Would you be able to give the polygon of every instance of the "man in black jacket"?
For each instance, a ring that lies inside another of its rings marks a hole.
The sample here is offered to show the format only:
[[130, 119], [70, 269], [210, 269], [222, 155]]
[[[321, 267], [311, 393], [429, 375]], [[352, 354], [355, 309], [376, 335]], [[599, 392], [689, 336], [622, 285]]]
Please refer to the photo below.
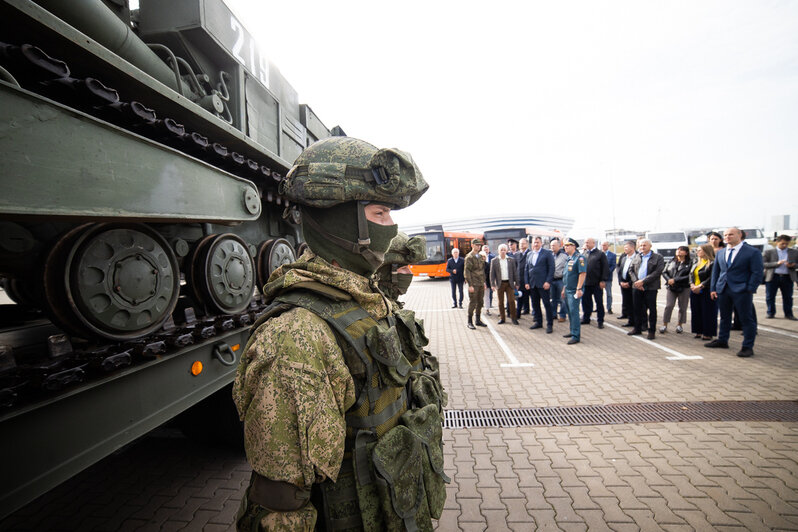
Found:
[[587, 274], [584, 287], [584, 293], [582, 301], [583, 318], [581, 323], [585, 325], [589, 325], [593, 308], [593, 302], [595, 301], [597, 316], [598, 328], [603, 328], [605, 312], [603, 301], [603, 293], [605, 286], [605, 280], [609, 275], [609, 268], [607, 256], [596, 248], [596, 242], [594, 238], [587, 238], [585, 242], [585, 250], [584, 255], [587, 262]]
[[652, 244], [650, 240], [644, 239], [639, 242], [640, 255], [635, 256], [630, 271], [630, 276], [632, 280], [634, 315], [634, 328], [627, 335], [641, 335], [643, 329], [647, 327], [649, 340], [654, 340], [657, 321], [657, 293], [661, 286], [660, 278], [664, 268], [664, 258], [660, 255], [651, 251]]
[[[458, 248], [452, 248], [452, 257], [447, 262], [446, 270], [450, 275], [449, 279], [450, 283], [453, 302], [453, 308], [457, 308], [459, 304], [459, 308], [462, 308], [463, 293], [464, 275], [464, 259], [460, 258], [460, 253]], [[456, 298], [456, 291], [459, 287], [459, 303]]]

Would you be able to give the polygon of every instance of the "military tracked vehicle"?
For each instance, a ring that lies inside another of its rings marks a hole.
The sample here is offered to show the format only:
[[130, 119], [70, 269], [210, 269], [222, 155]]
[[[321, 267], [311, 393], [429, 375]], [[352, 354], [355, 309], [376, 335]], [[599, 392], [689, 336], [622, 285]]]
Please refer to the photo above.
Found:
[[263, 309], [258, 291], [273, 270], [303, 251], [298, 215], [279, 193], [279, 184], [297, 155], [315, 140], [344, 132], [326, 127], [262, 53], [246, 29], [221, 0], [143, 0], [133, 11], [126, 0], [0, 0], [0, 283], [15, 304], [0, 305], [0, 518], [105, 456], [188, 408], [208, 428], [236, 432], [228, 390], [249, 326]]

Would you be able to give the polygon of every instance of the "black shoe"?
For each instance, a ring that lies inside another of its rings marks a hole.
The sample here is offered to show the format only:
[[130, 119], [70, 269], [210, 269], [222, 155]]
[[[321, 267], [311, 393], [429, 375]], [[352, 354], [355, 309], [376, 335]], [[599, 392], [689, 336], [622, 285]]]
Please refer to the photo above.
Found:
[[656, 339], [655, 338], [655, 332], [653, 331], [649, 331], [647, 337], [647, 339], [652, 340]]
[[477, 319], [475, 323], [477, 327], [478, 326], [483, 327], [487, 327], [487, 325], [479, 319]]
[[571, 345], [579, 343], [581, 341], [577, 338], [573, 337], [567, 342], [567, 345]]
[[534, 323], [533, 325], [529, 327], [530, 330], [534, 330], [537, 329], [542, 328], [542, 324], [538, 323]]
[[459, 306], [460, 309], [464, 308], [463, 307], [462, 303], [460, 303]]
[[457, 305], [455, 304], [453, 304], [452, 308], [457, 308]]
[[608, 309], [607, 312], [607, 314], [613, 314], [613, 313], [612, 309]]
[[505, 320], [503, 319], [501, 319], [496, 323], [500, 324], [504, 324], [505, 322]]
[[548, 325], [546, 329], [546, 333], [549, 334], [551, 334], [553, 332], [553, 328], [552, 325]]
[[712, 341], [705, 344], [704, 343], [704, 347], [711, 348], [723, 348], [728, 349], [728, 346], [729, 347], [727, 342], [716, 339]]
[[474, 329], [477, 328], [473, 325], [472, 320], [473, 319], [469, 318], [467, 326], [470, 329]]
[[601, 323], [598, 323], [598, 329], [604, 329], [604, 325], [603, 322], [599, 322]]
[[766, 314], [766, 318], [769, 319], [774, 319], [775, 317], [775, 315], [773, 314]]
[[633, 330], [628, 332], [627, 335], [631, 336], [638, 335], [642, 335], [642, 331], [638, 329], [633, 329]]
[[742, 357], [745, 358], [749, 357], [754, 356], [754, 352], [753, 352], [752, 348], [743, 347], [737, 354], [738, 357]]
[[634, 327], [634, 324], [630, 322], [629, 322], [625, 324], [622, 324], [622, 327], [626, 328], [630, 327]]
[[565, 338], [569, 338], [572, 337], [572, 334], [568, 333], [568, 334], [561, 335]]
[[513, 325], [519, 325], [519, 323], [517, 319], [513, 319], [515, 320], [512, 320]]
[[616, 319], [620, 320], [625, 319], [629, 319], [629, 316], [623, 315], [619, 316]]
[[492, 315], [491, 314], [489, 309], [486, 309], [486, 315], [488, 316]]
[[792, 316], [786, 316], [785, 319], [793, 321], [798, 321], [798, 317], [797, 319], [796, 317], [791, 315]]
[[582, 320], [580, 323], [583, 325], [590, 325], [590, 320]]

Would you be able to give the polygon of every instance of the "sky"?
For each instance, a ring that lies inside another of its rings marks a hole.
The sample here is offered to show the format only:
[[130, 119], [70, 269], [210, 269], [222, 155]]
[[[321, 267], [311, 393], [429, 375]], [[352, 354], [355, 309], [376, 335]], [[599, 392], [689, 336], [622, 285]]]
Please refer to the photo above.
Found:
[[259, 42], [259, 46], [328, 127], [340, 125], [347, 134], [381, 147], [396, 147], [411, 153], [431, 187], [417, 203], [393, 216], [400, 226], [439, 223], [447, 220], [510, 214], [548, 214], [575, 218], [575, 229], [625, 228], [639, 231], [729, 226], [768, 227], [772, 215], [791, 214], [793, 228], [798, 226], [798, 2], [742, 1], [459, 1], [347, 2], [224, 0]]

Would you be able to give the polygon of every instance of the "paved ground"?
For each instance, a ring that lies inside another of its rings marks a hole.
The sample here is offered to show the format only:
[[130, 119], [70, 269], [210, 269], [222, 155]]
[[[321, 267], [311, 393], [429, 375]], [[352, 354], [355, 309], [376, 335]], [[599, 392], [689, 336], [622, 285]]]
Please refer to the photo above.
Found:
[[[798, 530], [798, 423], [711, 422], [703, 423], [653, 423], [598, 426], [460, 429], [444, 431], [446, 468], [453, 480], [438, 530]], [[490, 327], [471, 331], [465, 327], [466, 311], [450, 308], [448, 281], [421, 280], [412, 286], [406, 302], [425, 319], [432, 350], [440, 357], [451, 409], [482, 409], [670, 401], [798, 399], [798, 324], [781, 319], [762, 320], [753, 359], [740, 359], [734, 356], [742, 338], [733, 332], [730, 350], [709, 350], [687, 333], [658, 335], [654, 342], [625, 335], [614, 315], [608, 317], [605, 330], [585, 326], [581, 344], [565, 346], [566, 323], [556, 323], [554, 334], [528, 330], [528, 316], [518, 326], [496, 324], [496, 316], [488, 318]], [[193, 444], [167, 427], [139, 440], [62, 485], [0, 523], [2, 530], [229, 530], [250, 471], [240, 453]], [[763, 294], [756, 296], [759, 318], [765, 317]]]

